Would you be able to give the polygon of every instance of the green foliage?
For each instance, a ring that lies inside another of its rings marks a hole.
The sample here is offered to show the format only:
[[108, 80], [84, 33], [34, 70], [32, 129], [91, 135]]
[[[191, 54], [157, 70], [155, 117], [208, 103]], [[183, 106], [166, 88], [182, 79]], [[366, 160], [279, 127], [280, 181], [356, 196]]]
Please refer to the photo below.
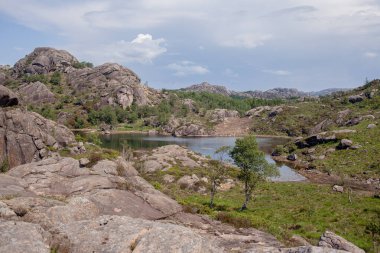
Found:
[[90, 133], [86, 134], [84, 138], [85, 138], [86, 141], [92, 143], [96, 145], [101, 145], [102, 143], [98, 133]]
[[[248, 204], [248, 210], [240, 212], [240, 203], [245, 200], [241, 193], [241, 188], [237, 187], [215, 197], [215, 205], [213, 209], [209, 209], [209, 197], [195, 193], [183, 194], [177, 197], [178, 202], [190, 207], [199, 213], [206, 214], [225, 222], [244, 227], [246, 222], [240, 222], [235, 220], [245, 219], [253, 227], [271, 233], [286, 245], [290, 243], [291, 235], [300, 235], [315, 246], [321, 236], [327, 229], [334, 232], [369, 252], [376, 253], [372, 249], [372, 236], [368, 224], [377, 222], [377, 214], [380, 210], [380, 204], [378, 199], [353, 192], [351, 204], [348, 199], [347, 195], [333, 192], [331, 186], [308, 183], [285, 182], [281, 183], [270, 182], [259, 184], [255, 191], [255, 201]], [[221, 210], [223, 212], [222, 217], [218, 216]]]
[[9, 164], [8, 159], [6, 159], [1, 163], [0, 168], [0, 173], [4, 173], [8, 171], [9, 169]]
[[27, 75], [23, 76], [23, 81], [27, 83], [36, 82], [38, 81], [43, 83], [46, 84], [49, 82], [48, 76], [46, 75], [40, 74], [36, 74], [34, 75]]
[[82, 117], [78, 116], [76, 116], [75, 119], [74, 124], [74, 128], [77, 129], [81, 129], [85, 127], [85, 122]]
[[115, 125], [117, 122], [117, 117], [116, 112], [114, 108], [110, 106], [108, 106], [101, 108], [102, 109], [96, 111], [92, 111], [88, 113], [88, 122], [93, 125], [97, 125], [101, 123], [105, 123], [111, 125]]
[[190, 99], [194, 100], [199, 108], [203, 108], [209, 110], [220, 108], [228, 109], [232, 110], [236, 110], [242, 113], [246, 112], [254, 107], [266, 105], [279, 105], [285, 102], [282, 100], [276, 99], [272, 100], [260, 99], [246, 98], [234, 97], [230, 97], [219, 94], [215, 94], [206, 92], [194, 92], [174, 91], [170, 91], [170, 93], [177, 95], [178, 98], [183, 99]]
[[80, 62], [75, 62], [72, 66], [77, 69], [82, 69], [87, 67], [92, 68], [93, 68], [93, 63], [84, 61]]
[[243, 210], [246, 209], [248, 201], [249, 201], [253, 191], [259, 182], [264, 180], [268, 177], [278, 175], [278, 171], [276, 166], [267, 162], [265, 158], [265, 154], [259, 150], [258, 145], [256, 139], [254, 135], [250, 135], [243, 138], [236, 140], [234, 148], [231, 150], [230, 154], [235, 163], [241, 170], [238, 178], [244, 183], [245, 201], [241, 209]]
[[61, 73], [59, 71], [55, 71], [51, 76], [50, 79], [50, 83], [54, 85], [59, 85], [61, 82]]

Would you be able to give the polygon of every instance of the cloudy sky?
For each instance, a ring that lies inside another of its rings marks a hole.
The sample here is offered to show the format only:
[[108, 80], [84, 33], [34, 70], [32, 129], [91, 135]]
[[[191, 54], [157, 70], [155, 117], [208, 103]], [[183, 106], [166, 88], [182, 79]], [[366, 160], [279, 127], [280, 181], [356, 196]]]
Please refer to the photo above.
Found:
[[64, 0], [0, 0], [0, 64], [12, 64], [38, 46], [48, 46], [68, 50], [80, 60], [90, 61], [97, 65], [107, 62], [118, 62], [135, 71], [143, 81], [156, 88], [178, 88], [205, 81], [215, 84], [221, 84], [236, 90], [263, 90], [276, 87], [291, 87], [308, 91], [334, 87], [354, 87], [363, 83], [366, 79], [380, 78], [380, 0], [228, 0]]

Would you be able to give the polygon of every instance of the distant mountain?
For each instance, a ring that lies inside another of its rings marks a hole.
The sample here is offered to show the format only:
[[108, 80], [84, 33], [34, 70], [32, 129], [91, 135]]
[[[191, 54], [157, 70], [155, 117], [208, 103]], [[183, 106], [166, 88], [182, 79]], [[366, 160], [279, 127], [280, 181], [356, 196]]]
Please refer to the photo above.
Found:
[[333, 94], [333, 93], [345, 91], [349, 91], [351, 89], [343, 88], [328, 88], [330, 89], [326, 89], [319, 91], [310, 92], [309, 94], [312, 96], [318, 97], [319, 96], [324, 96]]
[[206, 92], [210, 93], [219, 94], [227, 96], [235, 95], [224, 86], [218, 85], [212, 85], [206, 82], [202, 82], [201, 84], [196, 84], [189, 86], [190, 87], [179, 89], [183, 91], [198, 92]]
[[185, 88], [179, 89], [182, 91], [203, 92], [207, 92], [216, 94], [220, 94], [226, 96], [234, 96], [250, 98], [273, 99], [286, 99], [304, 97], [315, 97], [329, 95], [336, 92], [341, 91], [346, 91], [349, 89], [344, 89], [334, 88], [313, 92], [308, 92], [300, 91], [294, 88], [275, 88], [264, 91], [254, 90], [256, 91], [246, 91], [240, 92], [227, 89], [225, 86], [217, 85], [213, 85], [206, 82], [202, 82], [201, 84], [195, 84]]

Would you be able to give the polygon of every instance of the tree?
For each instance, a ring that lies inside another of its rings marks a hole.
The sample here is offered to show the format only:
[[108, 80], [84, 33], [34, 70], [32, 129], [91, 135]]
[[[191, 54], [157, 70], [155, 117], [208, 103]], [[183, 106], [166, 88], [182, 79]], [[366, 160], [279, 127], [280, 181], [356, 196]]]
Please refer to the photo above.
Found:
[[231, 150], [230, 154], [235, 163], [240, 169], [240, 173], [238, 178], [244, 183], [244, 188], [245, 200], [241, 208], [241, 210], [247, 209], [247, 205], [255, 188], [260, 181], [266, 180], [266, 178], [270, 176], [274, 176], [278, 174], [278, 170], [274, 164], [270, 164], [266, 161], [264, 153], [259, 150], [257, 142], [255, 136], [250, 135], [240, 139], [237, 139], [235, 143], [235, 147]]
[[210, 189], [210, 202], [209, 204], [210, 208], [213, 208], [214, 201], [214, 197], [217, 191], [217, 187], [218, 187], [225, 176], [227, 171], [227, 168], [224, 163], [225, 159], [225, 157], [228, 153], [231, 147], [227, 146], [223, 146], [214, 152], [218, 156], [218, 160], [210, 160], [209, 162], [210, 168], [209, 166], [210, 184], [211, 182]]

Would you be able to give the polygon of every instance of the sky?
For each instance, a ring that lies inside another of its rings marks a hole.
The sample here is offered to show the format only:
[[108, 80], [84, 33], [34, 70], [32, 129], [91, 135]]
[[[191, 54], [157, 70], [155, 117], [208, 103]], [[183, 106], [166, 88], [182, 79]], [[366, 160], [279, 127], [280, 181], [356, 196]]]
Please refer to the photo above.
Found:
[[237, 0], [231, 1], [219, 0], [50, 0], [0, 0], [0, 64], [13, 64], [37, 47], [46, 46], [67, 50], [81, 61], [88, 61], [98, 65], [107, 62], [116, 62], [130, 68], [139, 75], [143, 82], [154, 88], [179, 88], [206, 81], [212, 84], [224, 85], [230, 89], [241, 91], [250, 90], [265, 90], [277, 87], [295, 88], [306, 91], [315, 91], [327, 88], [347, 88], [356, 87], [368, 80], [380, 78], [380, 0]]

